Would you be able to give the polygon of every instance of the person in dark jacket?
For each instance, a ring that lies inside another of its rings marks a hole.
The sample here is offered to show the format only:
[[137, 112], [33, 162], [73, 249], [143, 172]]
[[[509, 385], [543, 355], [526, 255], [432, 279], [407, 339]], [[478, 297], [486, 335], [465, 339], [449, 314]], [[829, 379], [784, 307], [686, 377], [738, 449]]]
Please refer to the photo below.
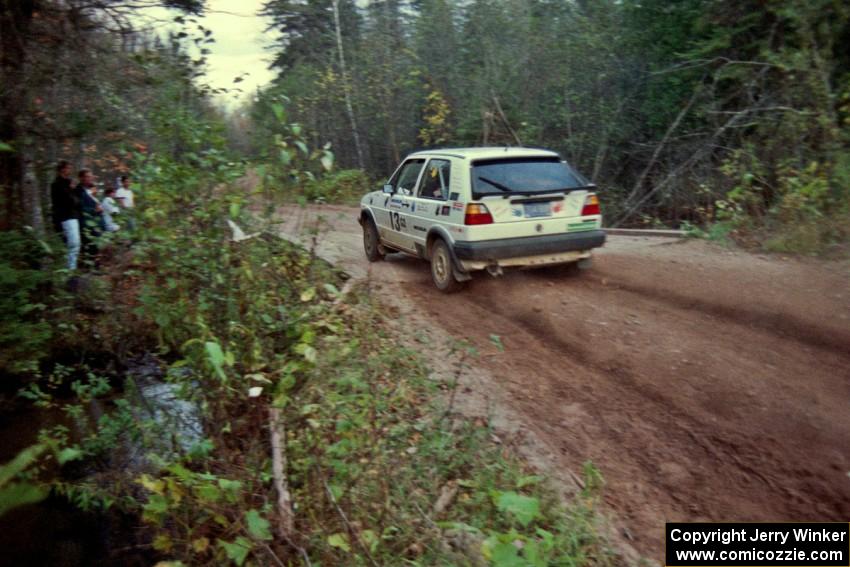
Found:
[[71, 173], [71, 164], [63, 160], [57, 166], [57, 176], [51, 185], [52, 220], [55, 229], [62, 234], [68, 249], [67, 260], [67, 268], [72, 271], [77, 268], [78, 258], [81, 246], [81, 228], [80, 223], [82, 215], [82, 189], [78, 186], [72, 188]]

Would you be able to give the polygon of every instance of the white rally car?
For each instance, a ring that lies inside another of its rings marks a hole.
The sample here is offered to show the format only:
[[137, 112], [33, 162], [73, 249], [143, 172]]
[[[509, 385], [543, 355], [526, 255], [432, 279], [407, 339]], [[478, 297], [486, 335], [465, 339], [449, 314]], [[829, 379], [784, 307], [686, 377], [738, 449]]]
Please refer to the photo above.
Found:
[[359, 222], [362, 226], [365, 253], [370, 261], [377, 261], [389, 252], [402, 252], [429, 260], [434, 283], [440, 291], [453, 292], [471, 278], [471, 272], [485, 269], [493, 275], [501, 274], [503, 267], [524, 267], [563, 263], [589, 264], [592, 249], [604, 245], [605, 235], [602, 229], [599, 202], [592, 185], [554, 152], [538, 149], [500, 148], [459, 148], [422, 151], [411, 154], [401, 163], [382, 190], [369, 193], [362, 198]]

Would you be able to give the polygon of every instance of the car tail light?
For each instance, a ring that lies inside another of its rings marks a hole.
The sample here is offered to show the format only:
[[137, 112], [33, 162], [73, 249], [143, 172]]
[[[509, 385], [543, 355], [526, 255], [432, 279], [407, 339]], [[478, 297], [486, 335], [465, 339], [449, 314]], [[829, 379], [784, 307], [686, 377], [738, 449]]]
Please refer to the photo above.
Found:
[[491, 214], [485, 205], [481, 204], [467, 204], [465, 211], [465, 218], [464, 225], [480, 225], [493, 223], [493, 219]]
[[601, 214], [600, 206], [598, 198], [596, 195], [591, 193], [586, 198], [581, 214], [581, 216], [596, 215]]

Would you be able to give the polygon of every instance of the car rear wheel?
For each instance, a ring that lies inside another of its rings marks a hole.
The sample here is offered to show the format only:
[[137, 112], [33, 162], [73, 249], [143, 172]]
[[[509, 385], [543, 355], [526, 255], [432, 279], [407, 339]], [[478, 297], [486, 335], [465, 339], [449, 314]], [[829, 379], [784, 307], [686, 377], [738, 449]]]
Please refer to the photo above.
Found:
[[463, 282], [459, 282], [454, 276], [454, 267], [450, 253], [447, 244], [441, 239], [435, 242], [433, 246], [430, 259], [432, 279], [436, 287], [441, 291], [445, 293], [453, 293], [463, 288]]
[[366, 218], [363, 222], [363, 238], [364, 250], [368, 260], [371, 262], [375, 262], [381, 260], [384, 256], [380, 244], [378, 232], [371, 218]]

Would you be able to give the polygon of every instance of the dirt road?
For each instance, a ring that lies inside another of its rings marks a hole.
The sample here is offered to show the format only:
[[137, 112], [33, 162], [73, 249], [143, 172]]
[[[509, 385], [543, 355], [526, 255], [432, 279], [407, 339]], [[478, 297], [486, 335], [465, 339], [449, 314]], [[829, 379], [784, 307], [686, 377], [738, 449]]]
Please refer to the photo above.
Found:
[[358, 277], [371, 277], [376, 292], [407, 304], [437, 328], [486, 347], [492, 334], [500, 336], [506, 351], [481, 357], [491, 388], [547, 450], [546, 462], [555, 470], [579, 470], [586, 459], [595, 462], [607, 481], [603, 499], [636, 550], [654, 563], [661, 558], [664, 521], [789, 521], [850, 520], [850, 266], [843, 264], [751, 255], [702, 242], [611, 236], [589, 272], [574, 277], [556, 269], [511, 273], [497, 280], [482, 274], [462, 293], [447, 297], [432, 287], [427, 263], [397, 255], [370, 266], [363, 255], [355, 208], [327, 207], [320, 209], [284, 211], [287, 232], [294, 235], [320, 213], [332, 230], [321, 237], [319, 251]]

